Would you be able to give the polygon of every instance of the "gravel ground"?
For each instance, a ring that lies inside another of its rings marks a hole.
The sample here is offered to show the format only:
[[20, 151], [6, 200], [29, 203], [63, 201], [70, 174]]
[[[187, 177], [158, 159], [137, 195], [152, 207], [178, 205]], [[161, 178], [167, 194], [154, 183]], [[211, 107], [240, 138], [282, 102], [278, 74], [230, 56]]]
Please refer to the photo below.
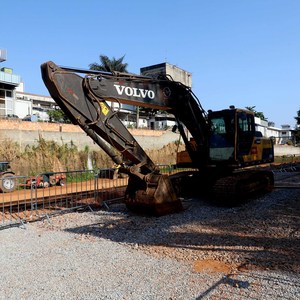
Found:
[[[53, 217], [50, 222], [46, 219], [38, 222], [27, 224], [25, 228], [10, 228], [0, 231], [0, 263], [2, 272], [1, 281], [0, 299], [299, 299], [300, 291], [300, 234], [299, 230], [300, 212], [300, 189], [275, 189], [272, 193], [251, 201], [239, 207], [233, 208], [225, 208], [213, 206], [204, 199], [184, 199], [185, 210], [181, 213], [160, 217], [137, 216], [128, 211], [123, 204], [112, 205], [109, 211], [102, 210], [91, 212], [75, 212]], [[296, 182], [295, 177], [284, 175]]]

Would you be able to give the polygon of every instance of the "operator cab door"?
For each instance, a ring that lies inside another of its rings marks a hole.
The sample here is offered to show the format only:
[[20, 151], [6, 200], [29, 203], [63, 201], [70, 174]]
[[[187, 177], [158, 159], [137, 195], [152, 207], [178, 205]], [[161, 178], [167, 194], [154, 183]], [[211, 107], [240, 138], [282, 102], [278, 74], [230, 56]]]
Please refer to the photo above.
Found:
[[224, 111], [212, 112], [209, 115], [209, 122], [211, 127], [209, 141], [209, 158], [211, 162], [216, 164], [235, 160], [235, 146], [236, 142], [235, 131], [235, 115], [234, 110], [222, 110]]
[[238, 112], [237, 113], [237, 142], [236, 147], [237, 151], [237, 157], [238, 161], [243, 162], [243, 156], [245, 155], [249, 155], [251, 152], [252, 145], [255, 137], [255, 129], [254, 116], [244, 111], [240, 111]]
[[209, 120], [211, 127], [209, 142], [209, 156], [211, 163], [218, 164], [228, 164], [239, 165], [243, 163], [243, 156], [250, 154], [255, 132], [254, 116], [242, 110], [231, 109], [229, 110], [224, 110], [216, 112], [211, 112], [209, 116]]

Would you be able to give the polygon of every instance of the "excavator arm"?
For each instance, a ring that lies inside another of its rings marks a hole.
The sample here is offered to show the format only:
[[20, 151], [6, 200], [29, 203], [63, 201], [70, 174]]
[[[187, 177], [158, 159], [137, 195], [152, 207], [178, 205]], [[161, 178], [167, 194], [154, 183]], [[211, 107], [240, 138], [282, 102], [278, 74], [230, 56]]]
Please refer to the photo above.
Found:
[[[171, 80], [165, 76], [161, 76], [157, 78], [152, 78], [126, 74], [103, 74], [100, 76], [95, 75], [88, 78], [87, 83], [89, 93], [94, 97], [108, 101], [116, 102], [166, 111], [173, 114], [176, 119], [180, 133], [185, 143], [187, 149], [194, 163], [194, 165], [200, 167], [207, 164], [208, 152], [208, 141], [209, 131], [206, 114], [199, 101], [189, 88], [178, 82]], [[200, 148], [196, 153], [189, 143], [185, 129], [185, 127], [195, 140], [195, 144]]]
[[134, 164], [143, 164], [143, 173], [147, 174], [156, 170], [156, 167], [117, 116], [116, 112], [112, 111], [104, 99], [98, 98], [91, 94], [86, 86], [89, 79], [81, 77], [77, 73], [66, 70], [57, 66], [53, 62], [49, 62], [42, 65], [42, 77], [52, 97], [74, 124], [77, 124], [108, 154], [116, 164], [124, 166], [123, 157], [125, 157]]
[[[180, 130], [186, 143], [189, 144], [182, 125], [182, 122], [198, 140], [198, 144], [203, 146], [203, 152], [206, 152], [206, 122], [203, 110], [196, 103], [189, 89], [179, 83], [166, 79], [155, 79], [127, 74], [118, 74], [66, 68], [58, 66], [52, 62], [47, 62], [41, 65], [42, 77], [52, 97], [73, 123], [79, 125], [112, 159], [115, 163], [119, 165], [122, 172], [129, 174], [129, 183], [125, 195], [125, 202], [130, 209], [143, 211], [149, 213], [160, 215], [180, 210], [182, 207], [167, 176], [160, 174], [158, 169], [117, 116], [117, 112], [111, 110], [106, 101], [112, 101], [168, 111], [175, 114]], [[199, 165], [203, 164], [204, 158], [200, 156], [195, 158]], [[86, 73], [83, 78], [79, 73]]]

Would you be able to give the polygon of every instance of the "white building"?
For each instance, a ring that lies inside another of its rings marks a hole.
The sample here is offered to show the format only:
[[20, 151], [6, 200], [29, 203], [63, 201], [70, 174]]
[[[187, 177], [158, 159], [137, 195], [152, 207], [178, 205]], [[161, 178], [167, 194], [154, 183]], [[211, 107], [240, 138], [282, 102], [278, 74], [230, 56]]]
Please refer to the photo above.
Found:
[[47, 112], [56, 108], [57, 106], [54, 100], [49, 96], [39, 95], [30, 93], [26, 93], [21, 90], [23, 89], [17, 88], [15, 100], [15, 113], [19, 118], [23, 118], [27, 116], [32, 116], [32, 115], [36, 116], [38, 120], [43, 121], [49, 121], [49, 117]]
[[[49, 115], [48, 117], [47, 110], [55, 108], [55, 102], [51, 97], [47, 96], [38, 95], [24, 92], [24, 84], [21, 80], [21, 78], [19, 75], [13, 74], [13, 69], [3, 66], [0, 70], [0, 118], [7, 118], [14, 117], [23, 118], [27, 116], [35, 116], [35, 119], [45, 121], [49, 120]], [[6, 62], [7, 54], [6, 50], [0, 50], [0, 63]]]
[[[20, 82], [21, 82], [21, 78], [19, 75], [13, 74], [13, 69], [4, 66], [0, 68], [0, 117], [5, 117], [14, 115], [15, 109], [15, 97], [16, 87], [19, 86]], [[2, 63], [6, 61], [7, 55], [6, 50], [0, 50], [0, 63]]]
[[293, 131], [290, 127], [290, 125], [284, 125], [280, 128], [275, 127], [275, 125], [273, 122], [269, 122], [262, 120], [259, 118], [255, 117], [256, 130], [262, 133], [262, 135], [266, 137], [270, 137], [274, 138], [276, 144], [286, 144], [288, 141], [293, 140]]

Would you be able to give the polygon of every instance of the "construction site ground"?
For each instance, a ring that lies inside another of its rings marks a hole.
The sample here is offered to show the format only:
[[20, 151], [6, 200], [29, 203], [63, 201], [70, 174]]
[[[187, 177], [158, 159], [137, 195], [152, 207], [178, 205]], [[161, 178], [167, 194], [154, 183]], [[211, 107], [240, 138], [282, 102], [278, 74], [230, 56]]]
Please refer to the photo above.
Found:
[[141, 216], [128, 211], [123, 203], [113, 204], [107, 209], [92, 211], [78, 211], [61, 215], [26, 225], [26, 227], [12, 228], [0, 231], [0, 246], [1, 282], [0, 299], [300, 299], [300, 172], [276, 172], [275, 188], [273, 192], [248, 201], [237, 207], [231, 208], [213, 205], [206, 198], [188, 198], [183, 200], [185, 210], [179, 213], [160, 217]]

